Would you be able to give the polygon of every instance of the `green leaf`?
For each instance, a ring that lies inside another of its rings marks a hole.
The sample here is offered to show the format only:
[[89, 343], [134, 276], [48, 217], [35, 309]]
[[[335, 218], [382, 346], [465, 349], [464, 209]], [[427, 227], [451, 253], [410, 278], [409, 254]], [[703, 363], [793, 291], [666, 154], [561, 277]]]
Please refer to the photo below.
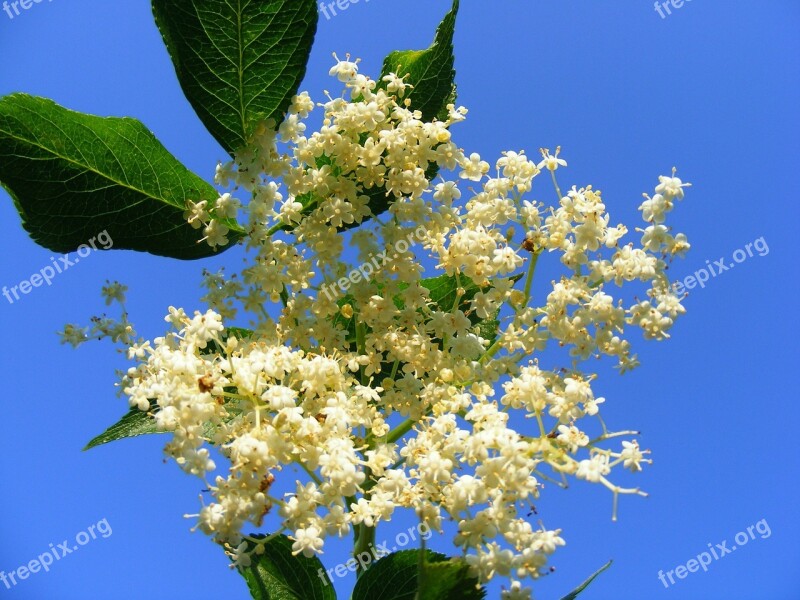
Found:
[[421, 550], [405, 550], [390, 554], [380, 559], [359, 578], [352, 595], [352, 600], [479, 600], [484, 597], [485, 591], [478, 587], [478, 580], [469, 575], [467, 566], [462, 559], [449, 559], [441, 554], [426, 549], [422, 582], [419, 577]]
[[[444, 121], [447, 117], [447, 105], [455, 102], [456, 95], [453, 40], [456, 18], [459, 7], [459, 0], [454, 0], [452, 7], [438, 27], [433, 45], [426, 50], [409, 50], [392, 52], [385, 58], [379, 82], [383, 86], [382, 78], [392, 72], [405, 77], [406, 82], [415, 86], [405, 97], [410, 100], [412, 109], [421, 111], [424, 122], [437, 118]], [[396, 198], [393, 194], [389, 194], [383, 185], [362, 192], [369, 197], [368, 205], [373, 215], [377, 216], [385, 212]], [[435, 178], [439, 170], [437, 163], [429, 163], [425, 176], [431, 181]]]
[[[131, 409], [115, 424], [99, 435], [94, 438], [84, 447], [84, 451], [115, 441], [151, 434], [164, 434], [169, 432], [159, 430], [152, 415], [159, 410], [156, 400], [151, 400], [149, 411], [142, 411], [135, 407]], [[241, 414], [241, 410], [235, 402], [229, 401], [224, 404], [230, 416], [225, 420], [230, 421]], [[202, 436], [206, 440], [211, 441], [218, 427], [212, 423], [205, 423]]]
[[[154, 419], [146, 412], [134, 407], [119, 421], [110, 427], [104, 432], [94, 438], [85, 446], [84, 451], [97, 447], [110, 442], [122, 439], [136, 437], [143, 435], [159, 433]], [[157, 409], [157, 405], [155, 401], [151, 401], [151, 410]]]
[[[415, 87], [405, 97], [410, 100], [412, 109], [420, 110], [425, 121], [430, 121], [436, 118], [444, 121], [448, 115], [446, 108], [448, 104], [455, 102], [456, 96], [453, 40], [456, 18], [459, 7], [459, 0], [454, 0], [452, 7], [438, 27], [433, 45], [425, 50], [409, 50], [392, 52], [385, 58], [378, 84], [385, 87], [382, 78], [392, 72], [405, 77], [406, 81]], [[383, 214], [397, 198], [394, 193], [388, 192], [385, 186], [377, 186], [367, 189], [358, 185], [359, 194], [369, 197], [367, 203], [373, 217]], [[296, 198], [304, 207], [305, 214], [316, 208], [318, 199], [311, 193]], [[426, 169], [426, 179], [433, 180], [440, 170], [436, 162], [430, 162]], [[345, 230], [359, 226], [372, 217], [368, 217], [360, 223], [345, 224], [340, 229]], [[324, 158], [327, 164], [331, 163], [329, 156]], [[290, 226], [285, 226], [281, 229], [288, 230]], [[337, 166], [333, 165], [335, 175]], [[317, 166], [321, 166], [319, 159]]]
[[[132, 408], [122, 419], [94, 438], [87, 444], [84, 450], [88, 450], [110, 442], [149, 434], [166, 433], [158, 430], [155, 421], [151, 415], [159, 410], [156, 400], [151, 400], [149, 411], [142, 411], [137, 408]], [[222, 336], [224, 342], [229, 336], [235, 336], [240, 340], [245, 340], [253, 336], [253, 330], [232, 327], [225, 330]], [[236, 401], [230, 399], [225, 402], [225, 407], [230, 416], [228, 421], [232, 420], [242, 412]], [[217, 428], [213, 423], [207, 423], [204, 428], [203, 437], [208, 440], [212, 438]], [[201, 354], [211, 354], [223, 351], [213, 340]]]
[[152, 0], [152, 7], [156, 22], [172, 59], [181, 86], [187, 98], [208, 130], [231, 155], [248, 142], [259, 122], [271, 118], [280, 123], [304, 76], [318, 21], [316, 0]]
[[[487, 292], [494, 287], [490, 284], [483, 287], [479, 286], [469, 278], [462, 275], [457, 280], [455, 276], [443, 275], [433, 278], [423, 280], [419, 283], [430, 291], [430, 298], [436, 305], [438, 309], [444, 312], [450, 312], [457, 298], [457, 291], [460, 283], [464, 293], [459, 300], [459, 308], [467, 313], [470, 303], [477, 293], [481, 291]], [[479, 336], [490, 341], [494, 341], [499, 328], [499, 310], [492, 316], [482, 320], [474, 313], [469, 313], [468, 316], [473, 325], [477, 327]], [[511, 276], [511, 280], [515, 283], [524, 275], [522, 274]]]
[[445, 106], [454, 102], [456, 96], [453, 41], [456, 19], [459, 8], [459, 0], [454, 0], [451, 11], [446, 15], [437, 30], [433, 45], [425, 50], [414, 50], [396, 51], [389, 54], [384, 61], [381, 77], [393, 72], [400, 76], [406, 76], [405, 80], [415, 87], [407, 96], [411, 102], [411, 109], [421, 111], [425, 122], [437, 118], [443, 121], [447, 114]]
[[481, 587], [477, 579], [470, 574], [469, 566], [461, 559], [451, 559], [446, 562], [438, 562], [424, 566], [417, 600], [482, 600], [486, 594], [485, 589]]
[[[228, 327], [221, 335], [222, 342], [226, 342], [229, 337], [236, 337], [240, 342], [251, 338], [254, 334], [254, 330], [236, 327]], [[221, 353], [225, 350], [216, 341], [212, 340], [208, 344], [206, 348], [200, 351], [200, 355], [205, 355]]]
[[460, 287], [464, 289], [464, 294], [459, 301], [459, 307], [462, 307], [474, 298], [475, 294], [482, 290], [471, 279], [465, 276], [456, 277], [445, 274], [437, 277], [421, 280], [419, 284], [429, 290], [431, 300], [441, 312], [449, 312], [455, 304], [460, 281]]
[[173, 157], [141, 122], [128, 118], [102, 118], [65, 109], [51, 100], [23, 94], [13, 94], [0, 99], [0, 182], [8, 190], [22, 218], [24, 227], [38, 244], [57, 252], [69, 252], [86, 243], [96, 247], [137, 250], [180, 259], [194, 259], [213, 255], [231, 246], [243, 233], [236, 223], [226, 220], [222, 222], [231, 229], [228, 246], [216, 251], [201, 240], [203, 229], [193, 229], [183, 217], [187, 200], [214, 202], [218, 196], [214, 188], [192, 173]]
[[613, 561], [610, 560], [593, 574], [585, 581], [574, 590], [562, 598], [562, 600], [575, 600], [579, 594], [585, 590], [598, 576], [612, 565]]
[[[317, 557], [307, 558], [301, 554], [296, 556], [292, 555], [292, 541], [284, 535], [280, 535], [264, 543], [264, 554], [251, 554], [252, 563], [248, 568], [240, 567], [239, 571], [246, 580], [252, 597], [257, 600], [336, 600], [335, 591], [322, 563]], [[252, 550], [254, 546], [253, 542], [248, 542], [248, 550]], [[264, 539], [263, 534], [249, 537]]]

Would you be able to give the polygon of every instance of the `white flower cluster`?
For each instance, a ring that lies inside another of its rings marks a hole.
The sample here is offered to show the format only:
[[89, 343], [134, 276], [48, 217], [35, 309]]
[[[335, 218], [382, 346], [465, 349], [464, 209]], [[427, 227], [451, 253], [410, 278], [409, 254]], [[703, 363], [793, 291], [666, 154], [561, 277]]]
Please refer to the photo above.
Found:
[[[413, 88], [394, 73], [377, 82], [363, 75], [349, 57], [330, 70], [346, 87], [345, 95], [325, 102], [320, 129], [306, 136], [306, 122], [315, 105], [306, 93], [297, 96], [277, 133], [268, 123], [233, 162], [217, 167], [216, 183], [252, 195], [245, 205], [249, 246], [256, 254], [239, 278], [207, 273], [209, 311], [191, 316], [172, 308], [167, 319], [175, 329], [163, 338], [131, 346], [130, 356], [139, 360], [122, 383], [132, 405], [151, 412], [160, 429], [175, 433], [166, 450], [185, 471], [206, 479], [211, 498], [197, 516], [199, 529], [229, 545], [236, 560], [246, 565], [244, 526], [261, 526], [269, 512], [269, 530], [291, 534], [296, 554], [322, 553], [325, 537], [374, 527], [401, 509], [412, 509], [430, 528], [441, 531], [446, 520], [457, 524], [455, 539], [482, 582], [500, 576], [512, 579], [506, 598], [530, 597], [520, 581], [542, 575], [547, 558], [563, 542], [559, 531], [532, 526], [527, 516], [544, 480], [572, 476], [604, 485], [616, 495], [640, 492], [613, 484], [610, 473], [618, 465], [635, 472], [649, 462], [635, 440], [609, 450], [604, 443], [623, 434], [608, 433], [597, 415], [604, 400], [591, 389], [595, 376], [580, 371], [581, 362], [604, 355], [615, 357], [622, 372], [638, 364], [625, 332], [634, 325], [649, 339], [662, 340], [684, 309], [666, 277], [667, 262], [690, 248], [683, 234], [672, 235], [664, 220], [686, 186], [672, 173], [640, 207], [647, 225], [638, 244], [622, 242], [628, 231], [624, 225], [612, 225], [600, 192], [589, 186], [560, 193], [555, 174], [567, 161], [544, 149], [538, 164], [522, 152], [505, 152], [493, 168], [477, 154], [466, 154], [452, 141], [450, 127], [465, 118], [467, 110], [450, 105], [442, 120], [424, 121], [408, 101]], [[348, 296], [338, 300], [318, 291], [352, 271], [353, 256], [367, 261], [421, 228], [427, 233], [405, 252], [393, 252], [381, 271], [353, 283]], [[537, 260], [552, 253], [559, 256], [564, 274], [543, 293], [532, 293]], [[209, 244], [225, 243], [205, 204], [191, 204], [186, 219], [206, 229]], [[549, 171], [559, 196], [554, 208], [531, 198], [534, 180]], [[549, 345], [569, 349], [565, 369], [544, 370], [536, 356]], [[455, 283], [445, 301], [422, 282], [425, 269]], [[286, 478], [289, 466], [305, 474], [291, 477], [293, 493], [278, 499], [272, 492], [276, 478]], [[214, 214], [234, 217], [241, 204], [227, 193], [213, 207]], [[226, 474], [209, 475], [218, 471], [208, 447], [216, 446], [230, 463]], [[252, 317], [254, 332], [229, 329], [243, 310]], [[630, 285], [647, 299], [624, 300], [620, 287]], [[591, 439], [588, 430], [597, 422], [603, 433]]]

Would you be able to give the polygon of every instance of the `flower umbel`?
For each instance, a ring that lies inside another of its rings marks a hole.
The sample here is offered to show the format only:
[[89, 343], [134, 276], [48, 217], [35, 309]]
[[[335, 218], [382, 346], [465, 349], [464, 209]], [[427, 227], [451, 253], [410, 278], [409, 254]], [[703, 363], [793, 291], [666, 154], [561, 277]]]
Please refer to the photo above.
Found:
[[[685, 235], [672, 233], [665, 221], [687, 186], [672, 172], [640, 206], [646, 225], [638, 241], [625, 241], [629, 228], [611, 222], [602, 193], [591, 186], [573, 187], [562, 195], [555, 176], [567, 166], [558, 149], [537, 164], [523, 152], [506, 152], [492, 165], [476, 153], [466, 154], [452, 139], [451, 126], [464, 120], [467, 110], [450, 105], [446, 120], [423, 121], [407, 100], [411, 86], [395, 73], [377, 82], [359, 73], [358, 62], [347, 59], [331, 68], [331, 75], [344, 84], [344, 93], [323, 103], [321, 127], [306, 136], [314, 104], [306, 92], [296, 97], [278, 132], [267, 123], [232, 162], [217, 167], [216, 183], [233, 187], [212, 205], [189, 204], [185, 219], [205, 232], [209, 245], [225, 245], [227, 230], [208, 213], [232, 218], [244, 212], [251, 259], [240, 274], [205, 273], [207, 311], [189, 316], [183, 309], [169, 309], [170, 332], [150, 343], [123, 337], [136, 364], [126, 374], [121, 385], [131, 405], [150, 413], [159, 429], [174, 434], [165, 450], [183, 470], [202, 479], [209, 494], [197, 516], [197, 528], [227, 546], [237, 564], [247, 564], [245, 526], [290, 534], [295, 555], [323, 553], [326, 537], [375, 528], [401, 510], [412, 510], [430, 529], [442, 531], [445, 520], [458, 525], [454, 539], [481, 581], [509, 576], [504, 598], [530, 597], [521, 580], [543, 575], [548, 556], [564, 543], [560, 530], [531, 526], [528, 515], [545, 482], [562, 483], [572, 476], [607, 487], [616, 497], [641, 491], [616, 485], [617, 466], [635, 473], [651, 462], [631, 432], [609, 433], [601, 421], [597, 376], [582, 369], [588, 359], [611, 356], [622, 373], [639, 365], [627, 334], [634, 327], [647, 339], [664, 340], [683, 308], [665, 273], [670, 261], [690, 248]], [[562, 275], [546, 285], [533, 286], [537, 262], [558, 257]], [[534, 180], [547, 169], [556, 187], [556, 204], [542, 203]], [[379, 256], [383, 266], [357, 278], [354, 266]], [[545, 369], [544, 349], [564, 349], [561, 363]], [[73, 326], [64, 330], [65, 341], [81, 343], [88, 332]], [[344, 280], [348, 294], [339, 299], [321, 291]], [[107, 300], [122, 302], [125, 288], [116, 284], [105, 289]]]

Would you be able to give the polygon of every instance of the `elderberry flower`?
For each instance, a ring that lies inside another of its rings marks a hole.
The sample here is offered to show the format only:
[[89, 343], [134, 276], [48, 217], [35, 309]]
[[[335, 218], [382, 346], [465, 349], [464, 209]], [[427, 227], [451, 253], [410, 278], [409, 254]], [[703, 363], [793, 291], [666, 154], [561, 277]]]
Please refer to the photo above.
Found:
[[[635, 439], [624, 440], [620, 451], [608, 449], [608, 440], [623, 435], [606, 432], [600, 417], [605, 384], [586, 366], [590, 360], [609, 356], [622, 373], [638, 366], [630, 328], [640, 328], [646, 339], [664, 340], [684, 308], [667, 277], [669, 262], [690, 249], [686, 236], [671, 229], [668, 216], [687, 185], [671, 173], [639, 207], [647, 227], [631, 241], [628, 226], [612, 221], [603, 192], [588, 185], [561, 192], [557, 182], [568, 162], [545, 149], [537, 165], [522, 151], [505, 151], [491, 163], [457, 145], [449, 128], [467, 117], [467, 109], [450, 104], [443, 120], [425, 120], [409, 96], [410, 85], [396, 72], [371, 80], [348, 55], [329, 70], [342, 90], [321, 105], [321, 125], [311, 132], [307, 119], [316, 104], [306, 91], [295, 96], [282, 122], [263, 122], [232, 162], [217, 166], [215, 181], [221, 187], [235, 186], [213, 202], [187, 202], [185, 217], [212, 247], [227, 245], [230, 229], [219, 220], [243, 215], [248, 262], [239, 274], [204, 273], [204, 313], [171, 307], [165, 319], [172, 330], [149, 343], [135, 338], [128, 319], [97, 318], [90, 329], [66, 325], [61, 338], [75, 346], [94, 334], [115, 336], [126, 344], [133, 365], [120, 384], [131, 406], [146, 413], [158, 430], [172, 434], [165, 451], [184, 471], [199, 478], [207, 495], [196, 519], [198, 529], [225, 546], [236, 565], [251, 564], [245, 530], [286, 531], [296, 555], [322, 554], [327, 538], [382, 525], [400, 512], [412, 512], [428, 529], [443, 535], [445, 520], [458, 525], [453, 538], [482, 584], [496, 577], [510, 578], [502, 599], [530, 598], [521, 580], [545, 575], [549, 556], [564, 544], [560, 529], [533, 529], [527, 514], [549, 478], [576, 478], [603, 485], [616, 496], [643, 492], [614, 484], [619, 469], [639, 472], [650, 461]], [[539, 180], [544, 169], [559, 195], [551, 206]], [[561, 354], [549, 370], [537, 360], [545, 347]], [[548, 282], [533, 277], [540, 260], [556, 273]], [[124, 286], [104, 288], [106, 300], [124, 301]]]

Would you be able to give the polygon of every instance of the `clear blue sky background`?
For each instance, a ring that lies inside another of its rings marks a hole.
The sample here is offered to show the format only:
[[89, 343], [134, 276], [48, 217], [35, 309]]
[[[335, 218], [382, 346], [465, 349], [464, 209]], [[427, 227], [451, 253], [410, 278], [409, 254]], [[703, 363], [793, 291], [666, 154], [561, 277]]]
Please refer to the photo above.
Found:
[[[578, 483], [566, 491], [548, 488], [537, 508], [546, 525], [563, 528], [568, 545], [552, 559], [557, 571], [535, 586], [539, 600], [557, 599], [611, 557], [616, 564], [582, 596], [588, 600], [788, 600], [800, 598], [800, 525], [797, 515], [798, 330], [797, 207], [800, 3], [795, 0], [752, 2], [695, 0], [662, 20], [648, 0], [617, 2], [510, 0], [495, 3], [463, 0], [456, 38], [460, 102], [470, 107], [470, 120], [457, 131], [461, 145], [492, 158], [503, 150], [562, 145], [571, 168], [562, 174], [562, 186], [591, 183], [603, 189], [614, 217], [632, 223], [642, 194], [675, 164], [694, 185], [674, 220], [693, 242], [693, 253], [674, 269], [679, 278], [764, 236], [770, 254], [753, 257], [690, 294], [688, 312], [667, 344], [639, 344], [643, 368], [622, 378], [603, 368], [598, 388], [608, 400], [603, 409], [609, 426], [642, 429], [642, 444], [654, 451], [655, 464], [637, 480], [651, 495], [648, 499], [622, 498], [619, 522], [611, 523], [611, 494], [598, 487]], [[246, 588], [218, 550], [180, 515], [196, 510], [199, 485], [171, 464], [162, 464], [162, 438], [130, 440], [82, 454], [82, 445], [127, 410], [114, 394], [115, 370], [126, 364], [105, 345], [89, 345], [76, 352], [59, 344], [54, 332], [66, 321], [81, 321], [103, 309], [97, 291], [106, 278], [119, 278], [131, 287], [129, 310], [142, 335], [161, 334], [166, 306], [198, 307], [200, 263], [181, 263], [128, 252], [98, 253], [12, 306], [0, 297], [5, 384], [0, 423], [0, 570], [10, 571], [105, 517], [114, 531], [8, 591], [0, 584], [0, 598], [36, 599], [247, 598]], [[0, 12], [0, 94], [22, 91], [50, 97], [70, 108], [102, 115], [139, 117], [189, 167], [208, 178], [224, 155], [185, 102], [145, 0], [55, 0], [38, 4], [12, 21]], [[319, 98], [334, 50], [363, 58], [363, 69], [376, 74], [383, 56], [393, 49], [426, 46], [449, 3], [444, 0], [364, 0], [331, 20], [322, 19], [305, 87]], [[0, 191], [0, 224], [3, 242], [0, 285], [14, 285], [46, 265], [52, 253], [36, 246], [24, 233], [8, 196]], [[716, 543], [732, 537], [764, 518], [773, 535], [757, 539], [665, 590], [656, 572], [672, 569]], [[334, 546], [324, 556], [329, 567], [347, 558]], [[204, 265], [238, 264], [235, 251]], [[550, 200], [553, 190], [540, 186], [540, 197]], [[377, 539], [391, 539], [397, 530], [386, 529]]]

